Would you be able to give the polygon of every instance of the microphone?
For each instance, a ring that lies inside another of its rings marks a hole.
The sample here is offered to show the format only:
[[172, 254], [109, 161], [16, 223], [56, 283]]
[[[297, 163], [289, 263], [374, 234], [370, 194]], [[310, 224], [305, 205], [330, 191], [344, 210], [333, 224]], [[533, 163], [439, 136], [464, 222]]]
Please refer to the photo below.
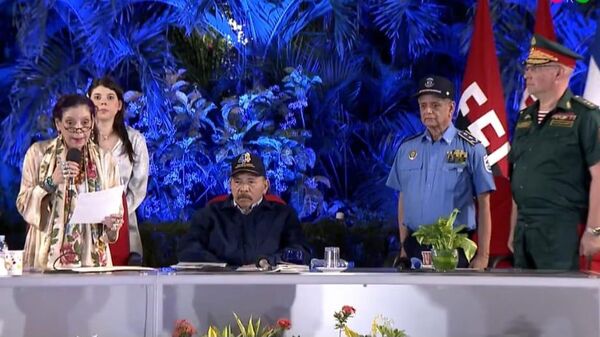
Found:
[[[82, 155], [81, 150], [74, 148], [68, 150], [66, 157], [66, 161], [71, 161], [80, 164]], [[74, 177], [70, 175], [68, 182], [70, 187], [74, 185]]]

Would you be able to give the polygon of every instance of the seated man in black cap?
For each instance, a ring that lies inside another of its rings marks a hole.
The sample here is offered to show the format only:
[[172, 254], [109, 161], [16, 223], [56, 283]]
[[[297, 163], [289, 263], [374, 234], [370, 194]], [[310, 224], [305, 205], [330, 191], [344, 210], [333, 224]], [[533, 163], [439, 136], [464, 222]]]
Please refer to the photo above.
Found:
[[[508, 244], [514, 255], [515, 266], [520, 268], [574, 270], [579, 268], [578, 255], [591, 256], [600, 251], [600, 111], [596, 105], [572, 93], [568, 87], [571, 75], [580, 56], [567, 48], [536, 34], [532, 41], [529, 55], [526, 61], [524, 75], [528, 91], [538, 99], [535, 103], [521, 111], [516, 126], [509, 158], [512, 164], [511, 182], [513, 197], [513, 210], [511, 220], [511, 232]], [[577, 226], [586, 223], [584, 235], [579, 239]]]
[[189, 230], [180, 243], [178, 252], [179, 262], [225, 262], [230, 265], [239, 266], [252, 264], [262, 268], [274, 266], [283, 261], [308, 263], [310, 255], [296, 212], [290, 206], [269, 201], [264, 198], [268, 191], [269, 185], [262, 160], [257, 156], [247, 152], [240, 155], [233, 161], [230, 182], [231, 196], [225, 201], [213, 203], [200, 210], [193, 216]]

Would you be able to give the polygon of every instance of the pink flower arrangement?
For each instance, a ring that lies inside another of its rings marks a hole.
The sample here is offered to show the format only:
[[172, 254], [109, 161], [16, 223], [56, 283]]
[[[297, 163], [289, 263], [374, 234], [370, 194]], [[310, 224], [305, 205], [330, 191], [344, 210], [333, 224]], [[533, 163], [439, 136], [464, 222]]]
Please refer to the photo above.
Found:
[[344, 305], [341, 310], [344, 314], [349, 315], [351, 315], [355, 313], [356, 311], [354, 307], [348, 305]]
[[362, 335], [352, 330], [347, 324], [349, 319], [356, 313], [356, 309], [353, 306], [345, 305], [339, 311], [334, 312], [334, 317], [336, 320], [335, 328], [339, 330], [339, 336], [341, 337], [343, 332], [344, 337], [408, 337], [404, 331], [392, 327], [392, 321], [382, 316], [379, 316], [374, 319], [371, 328], [371, 334]]
[[[220, 328], [212, 325], [208, 327], [206, 334], [202, 334], [202, 336], [207, 337], [255, 336], [258, 337], [280, 337], [284, 336], [286, 330], [291, 329], [291, 320], [284, 318], [277, 320], [276, 324], [269, 326], [261, 326], [260, 318], [256, 319], [250, 318], [247, 323], [243, 322], [234, 312], [235, 321], [234, 328], [230, 325]], [[184, 319], [176, 321], [174, 329], [172, 333], [172, 337], [191, 337], [197, 334], [198, 330], [188, 321]], [[233, 333], [236, 326], [239, 330], [239, 333]]]
[[284, 318], [277, 320], [277, 326], [282, 330], [289, 330], [291, 327], [291, 321], [288, 319], [282, 319]]
[[182, 320], [177, 320], [175, 324], [175, 327], [172, 333], [172, 337], [191, 337], [197, 333], [197, 329], [188, 321], [184, 319], [180, 319]]
[[344, 305], [340, 311], [336, 311], [333, 316], [336, 320], [335, 328], [339, 330], [340, 330], [340, 334], [341, 336], [341, 331], [346, 325], [348, 320], [356, 311], [357, 310], [353, 307], [348, 305]]

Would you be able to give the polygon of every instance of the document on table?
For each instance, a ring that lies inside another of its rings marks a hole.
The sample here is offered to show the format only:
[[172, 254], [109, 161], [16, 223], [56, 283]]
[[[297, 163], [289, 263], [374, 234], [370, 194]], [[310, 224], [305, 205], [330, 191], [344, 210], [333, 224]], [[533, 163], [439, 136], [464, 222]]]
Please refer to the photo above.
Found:
[[282, 263], [275, 266], [269, 270], [264, 270], [259, 268], [252, 264], [248, 265], [241, 266], [235, 270], [241, 272], [261, 272], [284, 273], [298, 273], [309, 272], [309, 267], [305, 265], [292, 264], [288, 263]]
[[237, 268], [236, 271], [239, 272], [260, 272], [265, 271], [265, 270], [258, 268], [256, 265], [252, 264], [247, 264], [249, 265], [244, 265]]
[[107, 272], [128, 271], [141, 271], [139, 272], [148, 271], [154, 271], [155, 269], [150, 267], [130, 266], [106, 266], [104, 267], [85, 267], [69, 268], [70, 271], [80, 273], [94, 273]]
[[205, 270], [213, 270], [224, 269], [227, 267], [227, 263], [214, 262], [180, 262], [175, 265], [171, 265], [171, 268], [178, 270], [198, 271]]
[[79, 193], [77, 196], [76, 206], [71, 217], [70, 222], [72, 224], [90, 224], [101, 223], [108, 215], [120, 213], [122, 201], [123, 186], [119, 186], [95, 192]]
[[285, 273], [302, 273], [309, 272], [309, 266], [289, 263], [281, 263], [276, 266], [272, 271], [274, 272]]

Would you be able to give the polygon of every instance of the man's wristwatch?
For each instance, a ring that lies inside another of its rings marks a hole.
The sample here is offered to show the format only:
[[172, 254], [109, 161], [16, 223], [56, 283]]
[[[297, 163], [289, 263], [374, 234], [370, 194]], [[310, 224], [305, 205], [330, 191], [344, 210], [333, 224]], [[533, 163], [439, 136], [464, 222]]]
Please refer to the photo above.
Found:
[[596, 236], [600, 236], [600, 226], [598, 227], [586, 227], [586, 232], [592, 235]]

